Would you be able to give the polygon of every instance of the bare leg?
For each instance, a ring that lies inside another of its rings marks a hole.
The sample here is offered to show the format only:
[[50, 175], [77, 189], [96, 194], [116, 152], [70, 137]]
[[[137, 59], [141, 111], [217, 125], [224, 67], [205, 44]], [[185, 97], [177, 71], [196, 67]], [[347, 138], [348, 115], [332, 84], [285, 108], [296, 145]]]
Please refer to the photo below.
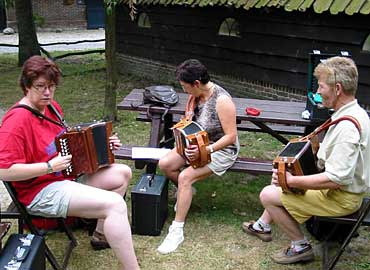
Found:
[[265, 209], [270, 217], [265, 215], [265, 217], [272, 219], [288, 236], [291, 240], [295, 241], [300, 240], [304, 238], [304, 236], [300, 229], [297, 221], [287, 212], [283, 206], [280, 198], [281, 190], [273, 185], [269, 185], [262, 190], [260, 194], [260, 199]]
[[173, 182], [177, 185], [178, 179], [179, 173], [180, 175], [180, 169], [184, 167], [186, 163], [183, 157], [179, 155], [176, 151], [176, 149], [172, 149], [169, 153], [160, 159], [158, 164], [161, 171]]
[[[126, 193], [127, 187], [132, 176], [131, 170], [128, 166], [121, 164], [113, 164], [106, 168], [101, 169], [96, 173], [90, 176], [87, 181], [87, 185], [114, 192], [122, 196]], [[98, 219], [96, 231], [103, 233], [103, 220]]]
[[126, 204], [123, 199], [123, 195], [126, 189], [131, 176], [131, 171], [126, 165], [115, 164], [107, 168], [99, 171], [88, 179], [88, 184], [111, 190], [116, 192], [107, 191], [90, 186], [75, 183], [68, 210], [68, 216], [75, 216], [89, 218], [96, 218], [100, 220], [96, 229], [101, 229], [113, 251], [121, 264], [123, 269], [139, 269], [132, 242], [130, 225], [128, 221]]
[[184, 159], [173, 150], [160, 160], [159, 164], [162, 171], [174, 182], [178, 184], [177, 201], [177, 210], [175, 219], [169, 229], [169, 233], [157, 250], [164, 255], [175, 251], [184, 240], [183, 231], [184, 222], [192, 201], [192, 192], [191, 188], [193, 183], [202, 179], [203, 179], [212, 174], [212, 171], [206, 166], [201, 168], [193, 169], [192, 167], [188, 167], [180, 172], [180, 170], [185, 164]]
[[188, 212], [192, 201], [192, 184], [200, 180], [204, 179], [212, 174], [212, 171], [206, 166], [199, 168], [195, 169], [191, 167], [189, 167], [184, 170], [179, 174], [178, 181], [177, 207], [175, 221], [180, 222], [184, 222], [186, 218]]

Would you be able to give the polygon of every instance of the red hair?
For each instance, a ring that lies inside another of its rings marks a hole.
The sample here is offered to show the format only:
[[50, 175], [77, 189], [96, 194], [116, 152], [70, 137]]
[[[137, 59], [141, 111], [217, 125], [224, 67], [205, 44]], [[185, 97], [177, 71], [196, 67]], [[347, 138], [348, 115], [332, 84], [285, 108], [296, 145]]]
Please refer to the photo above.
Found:
[[24, 63], [19, 81], [20, 87], [22, 88], [24, 95], [28, 94], [26, 88], [30, 88], [34, 80], [35, 80], [41, 76], [45, 77], [48, 81], [53, 82], [57, 85], [59, 84], [61, 77], [61, 71], [55, 63], [49, 59], [36, 55], [31, 57]]

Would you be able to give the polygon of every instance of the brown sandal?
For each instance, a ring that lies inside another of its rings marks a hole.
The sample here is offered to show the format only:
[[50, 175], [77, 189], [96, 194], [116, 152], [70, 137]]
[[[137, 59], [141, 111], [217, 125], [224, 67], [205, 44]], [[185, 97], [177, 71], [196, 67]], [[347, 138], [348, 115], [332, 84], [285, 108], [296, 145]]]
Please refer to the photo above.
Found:
[[265, 242], [269, 242], [272, 241], [271, 231], [263, 231], [255, 230], [253, 227], [253, 223], [254, 225], [255, 221], [248, 221], [250, 222], [245, 222], [242, 224], [242, 228], [244, 232], [250, 235], [255, 236]]
[[105, 237], [104, 234], [100, 233], [101, 232], [94, 231], [94, 232], [91, 238], [90, 243], [93, 249], [96, 250], [100, 250], [108, 248], [110, 248], [110, 246]]

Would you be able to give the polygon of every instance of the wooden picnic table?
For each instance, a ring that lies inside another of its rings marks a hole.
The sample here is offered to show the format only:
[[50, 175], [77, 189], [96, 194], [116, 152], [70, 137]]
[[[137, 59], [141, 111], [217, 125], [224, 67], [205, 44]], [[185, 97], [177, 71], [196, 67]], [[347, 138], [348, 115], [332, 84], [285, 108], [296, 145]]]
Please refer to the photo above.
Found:
[[[237, 123], [250, 122], [260, 128], [263, 132], [268, 133], [279, 140], [283, 143], [286, 144], [288, 140], [282, 136], [271, 127], [271, 124], [274, 124], [290, 126], [298, 126], [312, 129], [312, 127], [317, 126], [317, 123], [302, 118], [301, 113], [305, 110], [306, 104], [303, 102], [297, 102], [281, 101], [244, 98], [233, 98], [236, 107], [237, 119]], [[142, 104], [143, 100], [143, 89], [133, 89], [116, 107], [121, 110], [137, 111], [146, 113], [150, 105], [148, 104]], [[184, 93], [179, 93], [179, 102], [168, 110], [167, 114], [170, 116], [175, 115], [183, 115], [188, 95]], [[161, 118], [166, 109], [159, 106], [150, 106], [150, 114], [154, 117]], [[256, 116], [247, 115], [245, 111], [247, 107], [252, 107], [261, 110], [260, 115]]]
[[[288, 127], [282, 132], [289, 135], [289, 130], [292, 130], [292, 134], [304, 134], [318, 124], [302, 118], [301, 113], [305, 110], [306, 104], [303, 102], [293, 102], [283, 101], [265, 100], [246, 98], [232, 98], [236, 106], [238, 129], [243, 130], [249, 130], [268, 133], [286, 145], [288, 141], [287, 137], [281, 136], [282, 126]], [[183, 115], [188, 96], [186, 93], [179, 93], [179, 102], [168, 109], [160, 106], [155, 106], [148, 104], [143, 104], [143, 89], [133, 89], [117, 106], [118, 109], [138, 112], [151, 122], [151, 126], [150, 137], [148, 146], [153, 147], [164, 147], [163, 143], [173, 138], [171, 128], [174, 122], [174, 116]], [[254, 173], [271, 171], [271, 165], [270, 161], [252, 160], [244, 158], [240, 158], [241, 163], [234, 166], [237, 171], [243, 171], [243, 167], [248, 167], [247, 171]], [[260, 115], [256, 116], [247, 115], [246, 110], [247, 107], [252, 107], [261, 110]], [[126, 158], [132, 149], [123, 149], [117, 153], [118, 158]], [[293, 131], [292, 127], [300, 128], [301, 132]], [[156, 167], [152, 167], [149, 171], [153, 171]], [[254, 125], [245, 125], [250, 122]], [[163, 130], [163, 135], [160, 130]]]

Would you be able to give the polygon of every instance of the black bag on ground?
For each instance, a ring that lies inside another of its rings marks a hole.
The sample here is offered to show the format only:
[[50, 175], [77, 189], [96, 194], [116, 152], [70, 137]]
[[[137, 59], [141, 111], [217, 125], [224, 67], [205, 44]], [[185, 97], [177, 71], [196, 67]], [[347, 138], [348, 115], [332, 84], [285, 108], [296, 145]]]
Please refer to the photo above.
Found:
[[342, 224], [319, 220], [314, 217], [312, 217], [305, 223], [307, 231], [317, 240], [320, 241], [326, 240], [324, 241], [332, 241], [342, 243], [353, 228], [353, 224]]
[[12, 234], [7, 241], [5, 246], [0, 255], [0, 269], [8, 269], [31, 270], [45, 270], [45, 248], [44, 241], [43, 237], [35, 235], [29, 234]]
[[179, 99], [178, 95], [172, 86], [163, 85], [159, 85], [157, 86], [150, 86], [145, 88], [143, 94], [143, 100], [144, 104], [152, 104], [161, 106], [168, 107], [175, 105], [178, 101]]

